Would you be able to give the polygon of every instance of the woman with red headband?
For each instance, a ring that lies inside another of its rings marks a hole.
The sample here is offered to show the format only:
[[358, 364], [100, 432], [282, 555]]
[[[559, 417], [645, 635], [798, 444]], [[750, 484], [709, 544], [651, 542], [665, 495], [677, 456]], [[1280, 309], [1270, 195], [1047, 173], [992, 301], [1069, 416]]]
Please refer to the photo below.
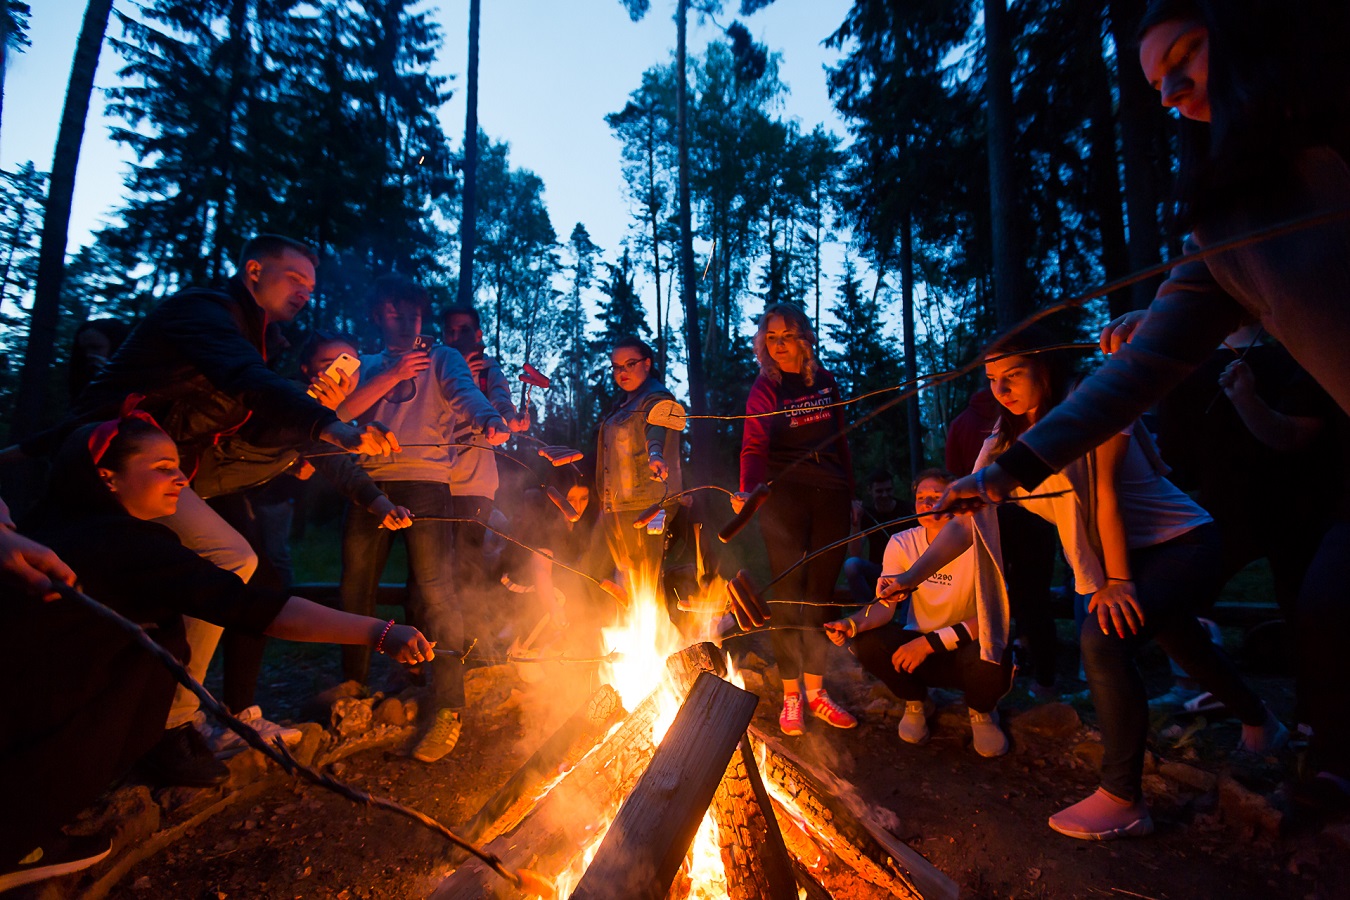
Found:
[[[108, 847], [70, 847], [59, 828], [143, 757], [152, 757], [170, 743], [202, 740], [191, 724], [166, 732], [163, 723], [176, 684], [171, 674], [120, 630], [69, 601], [26, 599], [0, 604], [0, 631], [8, 645], [0, 657], [0, 683], [31, 687], [0, 693], [0, 796], [4, 797], [5, 815], [0, 818], [0, 890], [90, 865], [107, 853]], [[68, 439], [57, 456], [46, 501], [25, 531], [54, 550], [74, 570], [85, 593], [143, 626], [157, 642], [187, 661], [183, 615], [292, 640], [371, 645], [405, 663], [430, 661], [434, 647], [414, 628], [334, 610], [282, 592], [249, 585], [182, 546], [172, 530], [151, 520], [173, 514], [186, 483], [175, 444], [145, 412], [130, 410], [120, 419], [80, 428]]]

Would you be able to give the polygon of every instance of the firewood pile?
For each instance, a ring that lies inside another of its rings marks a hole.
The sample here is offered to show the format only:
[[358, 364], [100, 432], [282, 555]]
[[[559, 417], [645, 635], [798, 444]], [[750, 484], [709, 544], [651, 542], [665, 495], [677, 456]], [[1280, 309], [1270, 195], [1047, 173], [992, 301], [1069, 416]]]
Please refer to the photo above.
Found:
[[[482, 843], [512, 868], [526, 868], [552, 880], [559, 895], [590, 900], [657, 900], [723, 896], [736, 900], [769, 900], [881, 898], [955, 898], [958, 886], [881, 825], [888, 815], [861, 801], [847, 785], [805, 763], [750, 725], [758, 699], [727, 680], [721, 652], [710, 644], [697, 644], [668, 657], [666, 683], [629, 711], [607, 685], [594, 694], [465, 825], [464, 836]], [[526, 897], [476, 859], [455, 860], [459, 864], [432, 894], [433, 900]], [[710, 888], [695, 842], [701, 828], [712, 828], [719, 881]], [[663, 736], [656, 733], [664, 712], [674, 705], [679, 709]]]

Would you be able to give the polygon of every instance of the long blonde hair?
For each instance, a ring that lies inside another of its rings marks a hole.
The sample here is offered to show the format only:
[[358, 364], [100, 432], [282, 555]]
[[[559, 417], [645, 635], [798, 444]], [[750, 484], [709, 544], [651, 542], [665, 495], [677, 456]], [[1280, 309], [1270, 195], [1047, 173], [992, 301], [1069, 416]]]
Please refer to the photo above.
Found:
[[767, 351], [766, 336], [768, 322], [773, 316], [781, 317], [786, 324], [796, 329], [803, 356], [802, 377], [808, 387], [813, 385], [816, 374], [821, 368], [814, 351], [816, 339], [810, 320], [802, 309], [794, 304], [778, 303], [767, 306], [760, 318], [753, 342], [753, 349], [762, 375], [777, 383], [782, 383], [782, 371]]

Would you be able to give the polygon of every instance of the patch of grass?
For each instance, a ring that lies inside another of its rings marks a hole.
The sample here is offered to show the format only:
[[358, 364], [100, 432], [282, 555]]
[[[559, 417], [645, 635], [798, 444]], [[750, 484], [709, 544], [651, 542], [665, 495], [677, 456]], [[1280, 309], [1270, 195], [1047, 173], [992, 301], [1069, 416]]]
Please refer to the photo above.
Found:
[[[310, 521], [302, 538], [291, 542], [292, 562], [295, 582], [299, 584], [320, 582], [325, 583], [338, 583], [341, 576], [341, 543], [342, 527], [340, 518], [326, 521]], [[407, 577], [406, 545], [396, 537], [381, 581], [388, 583], [404, 583]]]

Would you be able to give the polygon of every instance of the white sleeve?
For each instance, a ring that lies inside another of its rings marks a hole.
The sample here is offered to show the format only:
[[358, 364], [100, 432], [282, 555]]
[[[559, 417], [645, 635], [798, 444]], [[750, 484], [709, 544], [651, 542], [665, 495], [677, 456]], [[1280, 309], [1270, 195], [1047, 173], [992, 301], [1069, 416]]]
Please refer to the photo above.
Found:
[[891, 536], [886, 545], [883, 556], [882, 571], [883, 576], [899, 574], [909, 569], [915, 561], [910, 548], [904, 538], [908, 532], [900, 532]]

